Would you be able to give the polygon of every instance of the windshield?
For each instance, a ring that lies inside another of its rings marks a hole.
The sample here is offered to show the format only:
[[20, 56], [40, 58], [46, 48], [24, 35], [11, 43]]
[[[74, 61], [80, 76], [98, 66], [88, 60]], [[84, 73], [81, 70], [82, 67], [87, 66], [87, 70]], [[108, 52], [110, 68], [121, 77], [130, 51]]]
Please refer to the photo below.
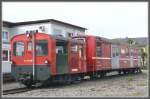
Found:
[[13, 50], [14, 48], [14, 55], [17, 56], [23, 56], [24, 54], [24, 43], [20, 41], [19, 42], [15, 42], [14, 45]]
[[48, 44], [47, 40], [38, 40], [40, 41], [36, 41], [36, 55], [39, 56], [44, 56], [48, 55]]

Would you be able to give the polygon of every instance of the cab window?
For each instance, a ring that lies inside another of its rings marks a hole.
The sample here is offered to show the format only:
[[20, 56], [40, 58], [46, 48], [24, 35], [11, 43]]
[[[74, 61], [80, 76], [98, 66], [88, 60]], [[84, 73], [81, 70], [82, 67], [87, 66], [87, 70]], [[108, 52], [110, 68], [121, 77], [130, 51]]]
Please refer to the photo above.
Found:
[[40, 41], [36, 41], [36, 56], [44, 56], [48, 55], [48, 41], [46, 40], [38, 40]]
[[18, 41], [20, 42], [15, 42], [13, 48], [14, 52], [14, 56], [23, 56], [24, 54], [24, 42]]

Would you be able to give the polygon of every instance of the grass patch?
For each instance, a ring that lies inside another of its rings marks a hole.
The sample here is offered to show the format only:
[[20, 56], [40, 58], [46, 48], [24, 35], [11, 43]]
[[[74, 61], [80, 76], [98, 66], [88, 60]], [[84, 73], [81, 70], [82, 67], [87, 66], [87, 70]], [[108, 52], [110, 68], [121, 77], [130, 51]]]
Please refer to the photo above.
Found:
[[143, 95], [139, 92], [135, 92], [137, 93], [132, 93], [131, 96], [139, 96]]
[[138, 84], [136, 85], [138, 86], [148, 86], [144, 83], [140, 83]]
[[133, 77], [130, 76], [128, 77], [127, 78], [128, 81], [133, 81]]
[[130, 83], [128, 83], [128, 86], [131, 87], [133, 85]]

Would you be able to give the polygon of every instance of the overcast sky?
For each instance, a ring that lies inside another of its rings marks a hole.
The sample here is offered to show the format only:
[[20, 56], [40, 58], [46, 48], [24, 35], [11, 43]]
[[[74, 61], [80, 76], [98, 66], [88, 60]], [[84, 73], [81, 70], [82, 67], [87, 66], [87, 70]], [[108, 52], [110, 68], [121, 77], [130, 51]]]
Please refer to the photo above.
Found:
[[136, 37], [148, 37], [148, 2], [42, 2], [19, 2], [21, 3], [13, 2], [2, 2], [2, 19], [5, 21], [16, 22], [29, 21], [47, 19], [55, 19], [66, 22], [83, 27], [87, 28], [88, 30], [86, 34], [89, 34], [96, 35], [108, 38], [115, 38]]

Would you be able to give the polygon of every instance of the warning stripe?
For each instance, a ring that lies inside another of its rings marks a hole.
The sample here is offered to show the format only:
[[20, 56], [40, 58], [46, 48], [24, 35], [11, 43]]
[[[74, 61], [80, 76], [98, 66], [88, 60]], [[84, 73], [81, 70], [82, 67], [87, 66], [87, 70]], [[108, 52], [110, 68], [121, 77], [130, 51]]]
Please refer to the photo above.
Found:
[[105, 57], [92, 57], [92, 59], [111, 59], [113, 58]]
[[118, 58], [121, 60], [129, 60], [131, 59], [125, 58]]

